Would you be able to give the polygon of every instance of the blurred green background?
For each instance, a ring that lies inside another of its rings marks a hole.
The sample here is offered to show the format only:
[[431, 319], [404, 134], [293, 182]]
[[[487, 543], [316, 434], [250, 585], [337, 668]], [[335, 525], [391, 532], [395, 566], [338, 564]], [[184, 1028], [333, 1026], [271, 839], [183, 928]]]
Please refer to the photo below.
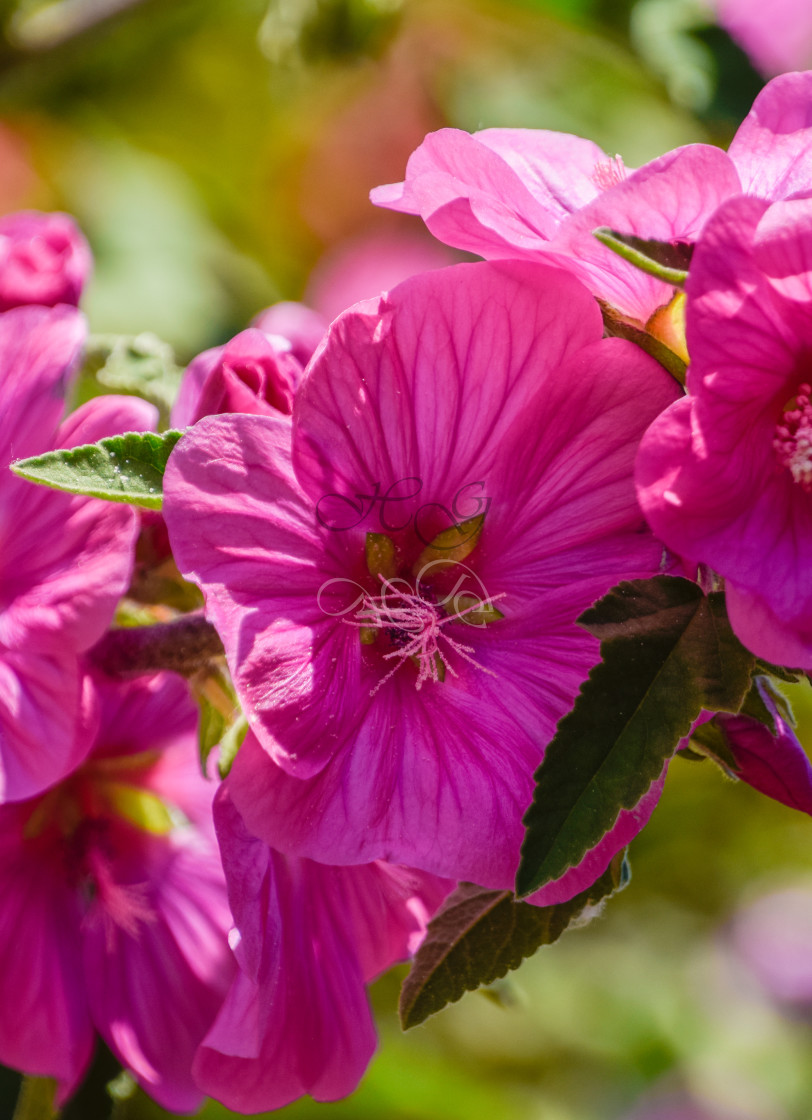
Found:
[[[242, 329], [259, 310], [276, 300], [313, 296], [313, 274], [361, 239], [382, 232], [427, 238], [418, 220], [375, 210], [366, 199], [371, 186], [401, 179], [408, 156], [428, 131], [447, 124], [472, 130], [496, 125], [553, 128], [589, 136], [632, 167], [676, 145], [700, 140], [726, 144], [762, 83], [742, 54], [710, 21], [698, 0], [186, 0], [4, 0], [0, 7], [0, 212], [29, 207], [67, 210], [76, 216], [93, 245], [97, 271], [83, 303], [93, 332], [153, 332], [173, 343], [182, 362]], [[277, 1114], [292, 1118], [427, 1120], [623, 1120], [645, 1116], [676, 1120], [807, 1120], [812, 1114], [812, 1026], [772, 1004], [733, 954], [726, 930], [746, 901], [790, 882], [812, 883], [812, 822], [722, 778], [711, 766], [676, 762], [653, 822], [631, 848], [633, 883], [593, 924], [543, 951], [487, 997], [472, 994], [424, 1026], [401, 1036], [394, 1013], [399, 975], [384, 977], [373, 990], [382, 1046], [358, 1094], [336, 1105], [297, 1104]], [[812, 742], [812, 705], [804, 692], [796, 696], [806, 743]], [[145, 1120], [166, 1115], [141, 1095], [127, 1114]], [[665, 1112], [664, 1100], [682, 1101], [682, 1111]], [[210, 1104], [203, 1115], [223, 1118], [225, 1110]]]

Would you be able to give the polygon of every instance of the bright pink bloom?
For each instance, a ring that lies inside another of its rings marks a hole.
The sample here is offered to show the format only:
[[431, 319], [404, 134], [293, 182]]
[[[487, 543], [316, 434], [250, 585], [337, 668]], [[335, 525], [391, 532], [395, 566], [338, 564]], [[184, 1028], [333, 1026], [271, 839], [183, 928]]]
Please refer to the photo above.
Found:
[[674, 242], [694, 242], [721, 201], [744, 192], [775, 201], [809, 188], [812, 151], [812, 72], [781, 76], [762, 90], [726, 153], [701, 143], [674, 150], [634, 171], [627, 171], [619, 157], [611, 158], [589, 141], [559, 133], [516, 129], [489, 129], [472, 135], [448, 128], [429, 135], [408, 161], [405, 183], [376, 188], [371, 197], [378, 205], [420, 215], [438, 239], [491, 259], [512, 258], [551, 260], [574, 271], [594, 294], [633, 318], [645, 323], [656, 308], [670, 301], [674, 290], [621, 260], [592, 236], [594, 228], [606, 226], [642, 237]]
[[778, 664], [812, 668], [812, 403], [808, 357], [812, 344], [812, 199], [769, 204], [741, 197], [727, 203], [709, 224], [695, 253], [688, 284], [687, 336], [692, 358], [687, 381], [688, 394], [660, 416], [643, 439], [637, 469], [639, 499], [653, 529], [671, 549], [710, 566], [725, 578], [730, 619], [741, 640], [756, 654]]
[[781, 716], [770, 693], [762, 684], [758, 684], [760, 695], [774, 722], [776, 734], [761, 722], [748, 716], [719, 714], [716, 718], [723, 730], [738, 767], [737, 777], [769, 797], [787, 806], [812, 815], [812, 765], [792, 728]]
[[0, 959], [0, 1061], [26, 1073], [56, 1077], [62, 1102], [77, 1087], [90, 1059], [96, 1030], [149, 1093], [170, 1110], [192, 1111], [202, 1099], [191, 1078], [192, 1056], [218, 1010], [232, 975], [226, 936], [231, 917], [211, 822], [212, 784], [201, 777], [196, 757], [196, 713], [183, 680], [165, 673], [120, 685], [99, 677], [90, 682], [97, 730], [89, 732], [84, 762], [63, 781], [35, 799], [0, 807]]
[[92, 256], [87, 242], [71, 217], [63, 213], [43, 213], [36, 211], [23, 211], [0, 217], [0, 311], [30, 304], [53, 306], [61, 303], [77, 305], [92, 268]]
[[[512, 886], [522, 834], [521, 820], [545, 746], [598, 654], [596, 641], [573, 621], [618, 579], [654, 574], [661, 567], [661, 546], [643, 530], [630, 469], [642, 430], [678, 392], [669, 377], [634, 346], [602, 337], [600, 312], [588, 293], [569, 274], [521, 262], [457, 266], [413, 278], [379, 300], [359, 305], [335, 321], [297, 396], [292, 425], [276, 417], [213, 417], [202, 420], [177, 446], [165, 474], [165, 514], [179, 567], [202, 586], [257, 744], [244, 743], [230, 778], [231, 793], [250, 830], [280, 850], [335, 864], [363, 864], [381, 859], [491, 886]], [[594, 868], [576, 869], [546, 894], [573, 894], [603, 871], [615, 850], [639, 829], [653, 805], [623, 814]], [[481, 538], [451, 562], [426, 549], [438, 533], [484, 514]]]
[[19, 479], [7, 469], [9, 462], [60, 446], [93, 441], [118, 430], [151, 427], [156, 410], [135, 398], [103, 398], [89, 402], [60, 425], [66, 393], [84, 342], [85, 326], [80, 312], [66, 306], [18, 308], [0, 315], [0, 608], [0, 802], [32, 796], [74, 768], [87, 746], [82, 726], [82, 688], [78, 657], [98, 640], [111, 621], [116, 603], [129, 584], [137, 519], [128, 507], [68, 496]]
[[251, 328], [240, 333], [223, 346], [205, 351], [192, 361], [185, 372], [178, 397], [172, 409], [171, 421], [174, 427], [183, 428], [194, 423], [203, 416], [234, 412], [271, 415], [278, 412], [288, 414], [292, 411], [293, 397], [302, 375], [302, 365], [290, 352], [290, 347], [281, 339], [273, 340], [260, 330]]
[[354, 1091], [374, 1051], [376, 1035], [364, 984], [415, 950], [431, 916], [453, 884], [383, 862], [352, 868], [331, 867], [277, 853], [249, 834], [223, 789], [214, 810], [236, 929], [232, 938], [240, 969], [217, 1020], [199, 1051], [193, 1070], [201, 1088], [230, 1108], [249, 1113], [279, 1108], [306, 1093], [320, 1101], [336, 1100]]

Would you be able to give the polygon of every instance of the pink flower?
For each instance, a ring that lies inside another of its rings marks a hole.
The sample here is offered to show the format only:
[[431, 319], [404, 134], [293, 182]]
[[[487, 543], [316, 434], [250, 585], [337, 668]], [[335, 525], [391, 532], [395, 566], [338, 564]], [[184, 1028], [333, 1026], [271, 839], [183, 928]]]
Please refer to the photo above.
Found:
[[272, 337], [271, 341], [276, 345], [284, 338], [290, 346], [292, 355], [304, 366], [314, 354], [332, 319], [358, 301], [378, 295], [413, 275], [450, 264], [455, 256], [425, 235], [374, 232], [338, 245], [318, 262], [309, 281], [304, 303], [280, 302], [266, 309], [255, 318], [253, 325]]
[[[336, 864], [364, 864], [381, 859], [495, 887], [512, 886], [534, 768], [597, 655], [597, 643], [573, 621], [617, 580], [658, 572], [662, 548], [643, 530], [630, 470], [640, 433], [678, 392], [671, 380], [639, 350], [616, 339], [603, 340], [599, 308], [568, 273], [513, 262], [460, 266], [414, 277], [378, 301], [361, 304], [335, 321], [297, 396], [292, 427], [283, 417], [207, 417], [186, 435], [170, 459], [165, 480], [165, 516], [180, 569], [204, 588], [209, 616], [221, 634], [236, 686], [257, 740], [244, 743], [230, 778], [231, 795], [250, 830], [281, 851]], [[603, 866], [574, 870], [543, 897], [569, 896], [596, 878], [654, 805], [649, 800], [639, 811], [624, 813], [599, 856]]]
[[809, 188], [812, 145], [812, 76], [811, 72], [778, 77], [760, 93], [727, 152], [697, 143], [668, 153], [634, 171], [627, 171], [620, 157], [610, 158], [589, 140], [551, 132], [515, 129], [489, 129], [472, 135], [448, 128], [429, 135], [408, 161], [405, 183], [376, 188], [371, 195], [376, 204], [420, 216], [439, 240], [491, 259], [510, 258], [549, 260], [573, 270], [595, 295], [642, 324], [673, 296], [673, 288], [627, 264], [594, 238], [593, 231], [602, 226], [669, 242], [694, 242], [723, 200], [744, 192], [775, 201]]
[[0, 1061], [28, 1073], [57, 1078], [61, 1102], [77, 1087], [90, 1059], [96, 1030], [126, 1067], [161, 1104], [172, 1110], [193, 1111], [202, 1100], [190, 1074], [195, 1049], [212, 1023], [232, 976], [226, 937], [230, 915], [209, 813], [213, 786], [200, 776], [196, 755], [196, 713], [182, 679], [164, 673], [119, 685], [99, 677], [89, 682], [97, 727], [88, 734], [85, 759], [67, 778], [37, 798], [0, 807], [0, 876], [3, 907], [0, 916]]
[[812, 7], [804, 0], [773, 0], [768, 6], [757, 0], [711, 0], [718, 22], [743, 49], [763, 75], [769, 77], [785, 72], [805, 69], [812, 61]]
[[71, 217], [62, 213], [43, 213], [36, 211], [21, 211], [0, 218], [0, 312], [22, 305], [35, 304], [54, 306], [61, 303], [76, 305], [92, 270], [92, 258], [87, 242]]
[[290, 346], [282, 339], [272, 339], [258, 329], [247, 329], [222, 346], [205, 351], [192, 361], [185, 372], [178, 397], [172, 409], [171, 422], [174, 427], [184, 428], [206, 415], [234, 412], [271, 415], [277, 412], [291, 414], [293, 397], [302, 375], [302, 365], [290, 352]]
[[218, 833], [236, 926], [232, 939], [240, 969], [217, 1019], [199, 1051], [193, 1069], [200, 1088], [232, 1109], [250, 1113], [278, 1108], [306, 1093], [320, 1101], [335, 1100], [354, 1091], [375, 1049], [375, 1030], [364, 984], [415, 950], [435, 909], [453, 884], [403, 868], [381, 863], [341, 869], [278, 854], [248, 833], [223, 788], [215, 807]]
[[86, 336], [83, 316], [71, 307], [22, 307], [0, 315], [0, 597], [0, 802], [30, 797], [75, 768], [86, 748], [79, 655], [95, 643], [110, 623], [117, 602], [129, 584], [137, 519], [130, 508], [66, 495], [18, 479], [7, 469], [9, 462], [57, 447], [93, 441], [117, 431], [152, 427], [156, 410], [135, 398], [107, 397], [89, 402], [60, 425], [65, 397]]
[[727, 203], [710, 222], [695, 252], [688, 285], [687, 335], [692, 358], [687, 381], [688, 396], [672, 405], [652, 426], [642, 442], [637, 468], [638, 496], [651, 527], [669, 547], [714, 569], [725, 578], [729, 616], [740, 639], [757, 655], [778, 664], [812, 668], [812, 578], [809, 557], [812, 546], [812, 407], [808, 357], [812, 343], [812, 275], [807, 264], [812, 247], [812, 200], [768, 203], [740, 197]]

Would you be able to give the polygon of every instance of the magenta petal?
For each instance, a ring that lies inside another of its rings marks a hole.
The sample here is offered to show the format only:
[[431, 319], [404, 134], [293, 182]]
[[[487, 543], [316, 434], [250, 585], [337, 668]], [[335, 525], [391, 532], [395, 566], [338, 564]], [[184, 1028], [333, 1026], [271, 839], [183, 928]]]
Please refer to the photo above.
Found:
[[59, 428], [56, 439], [57, 445], [63, 447], [73, 447], [95, 442], [106, 437], [131, 432], [156, 431], [158, 420], [158, 411], [155, 406], [137, 397], [111, 394], [91, 399], [68, 416]]
[[[355, 717], [345, 696], [359, 672], [360, 653], [357, 632], [326, 612], [332, 599], [321, 594], [322, 585], [342, 573], [321, 539], [333, 540], [318, 524], [313, 510], [292, 474], [289, 455], [290, 423], [280, 418], [232, 416], [203, 419], [190, 431], [170, 458], [164, 482], [164, 511], [175, 556], [183, 571], [207, 587], [207, 612], [219, 631], [248, 717], [269, 752], [293, 772], [307, 776], [320, 769], [350, 731]], [[324, 736], [319, 708], [311, 702], [314, 678], [324, 683], [323, 701], [337, 710], [335, 735]], [[244, 613], [247, 603], [262, 604], [262, 609]], [[205, 476], [204, 491], [197, 488]]]
[[318, 1100], [335, 1100], [354, 1091], [375, 1047], [375, 1034], [363, 980], [406, 954], [410, 935], [424, 931], [425, 922], [450, 886], [402, 869], [374, 865], [357, 868], [334, 868], [296, 859], [286, 859], [249, 835], [225, 793], [218, 800], [218, 828], [237, 926], [243, 936], [234, 949], [244, 970], [235, 982], [220, 1015], [197, 1055], [194, 1074], [203, 1089], [231, 1108], [249, 1112], [277, 1108], [306, 1093]]
[[717, 716], [738, 766], [737, 777], [774, 800], [812, 816], [812, 766], [790, 726], [780, 717], [767, 690], [760, 688], [761, 696], [773, 715], [777, 729], [776, 736], [760, 722], [745, 716]]
[[717, 148], [696, 144], [670, 152], [643, 166], [564, 221], [550, 244], [551, 251], [573, 258], [576, 273], [597, 296], [627, 315], [644, 323], [658, 307], [669, 303], [674, 289], [625, 262], [595, 238], [593, 232], [596, 228], [605, 227], [642, 237], [669, 241], [695, 241], [708, 219], [726, 197], [742, 192], [736, 171], [728, 156]]
[[[318, 1100], [335, 1100], [354, 1091], [375, 1049], [375, 1033], [357, 953], [328, 883], [332, 870], [296, 860], [290, 862], [254, 841], [265, 852], [265, 871], [260, 898], [261, 944], [256, 980], [241, 974], [233, 985], [220, 1016], [198, 1052], [193, 1072], [201, 1088], [228, 1106], [248, 1113], [280, 1107], [307, 1092]], [[250, 1054], [238, 1023], [244, 1016], [254, 1028], [257, 1051]]]
[[809, 166], [812, 153], [812, 71], [801, 73], [789, 73], [776, 78], [761, 91], [730, 145], [729, 154], [737, 168], [744, 192], [769, 200], [779, 200], [809, 188]]
[[653, 782], [650, 788], [634, 808], [629, 810], [622, 810], [615, 824], [596, 846], [587, 853], [578, 865], [570, 869], [559, 879], [550, 883], [526, 899], [531, 904], [542, 906], [553, 905], [567, 901], [596, 882], [609, 866], [613, 857], [630, 843], [648, 822], [662, 794], [667, 768], [667, 763], [660, 777]]
[[84, 933], [84, 978], [94, 1022], [111, 1049], [158, 1102], [171, 1111], [193, 1111], [201, 1104], [201, 1095], [191, 1077], [193, 1056], [220, 1007], [231, 976], [225, 932], [228, 918], [224, 887], [213, 845], [207, 849], [197, 841], [176, 844], [169, 853], [164, 838], [147, 841], [140, 835], [142, 875], [133, 867], [132, 891], [152, 879], [147, 899], [151, 913], [134, 935], [114, 925], [101, 909], [88, 913]]
[[35, 795], [73, 770], [89, 751], [92, 742], [85, 726], [81, 676], [75, 658], [68, 661], [32, 653], [26, 654], [6, 651], [0, 659], [0, 802], [21, 800]]
[[73, 892], [65, 883], [58, 866], [38, 859], [36, 851], [22, 847], [21, 836], [27, 812], [18, 806], [1, 806], [0, 811], [0, 895], [4, 901], [0, 911], [0, 958], [3, 962], [0, 981], [0, 1062], [28, 1074], [57, 1078], [62, 1102], [76, 1088], [90, 1060], [94, 1037], [81, 975], [80, 911]]
[[[293, 455], [297, 477], [316, 505], [320, 520], [339, 538], [355, 503], [365, 530], [388, 532], [408, 519], [418, 505], [445, 500], [459, 488], [486, 477], [510, 425], [523, 412], [552, 370], [602, 334], [599, 310], [583, 288], [568, 274], [528, 262], [504, 262], [497, 264], [461, 265], [407, 279], [378, 303], [360, 304], [336, 320], [296, 400]], [[391, 494], [389, 503], [371, 501], [367, 516], [366, 496]]]
[[[0, 393], [4, 402], [0, 414], [0, 462], [4, 467], [13, 460], [37, 454], [53, 446], [53, 433], [62, 415], [67, 390], [79, 359], [86, 332], [85, 318], [73, 308], [62, 306], [52, 309], [33, 306], [18, 308], [0, 315]], [[0, 494], [5, 489], [7, 471], [0, 474]]]
[[[550, 207], [552, 213], [537, 199], [522, 178], [504, 157], [486, 142], [459, 130], [445, 129], [428, 135], [409, 160], [402, 190], [395, 186], [380, 187], [370, 193], [372, 201], [381, 206], [421, 216], [432, 233], [447, 244], [490, 258], [500, 258], [531, 254], [542, 250], [555, 229], [560, 203]], [[531, 184], [539, 178], [538, 169], [527, 177]]]
[[0, 311], [31, 304], [54, 306], [58, 304], [77, 304], [92, 267], [92, 258], [89, 246], [72, 218], [64, 213], [44, 213], [36, 211], [22, 211], [0, 217]]

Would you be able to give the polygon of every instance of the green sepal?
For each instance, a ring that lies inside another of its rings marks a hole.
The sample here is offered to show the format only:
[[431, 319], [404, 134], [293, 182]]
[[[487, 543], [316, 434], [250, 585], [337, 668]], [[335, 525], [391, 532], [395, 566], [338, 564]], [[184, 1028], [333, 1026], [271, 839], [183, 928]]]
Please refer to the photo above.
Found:
[[597, 913], [596, 907], [607, 897], [625, 886], [630, 876], [628, 863], [623, 851], [615, 856], [606, 872], [590, 887], [567, 902], [545, 907], [540, 907], [516, 900], [511, 892], [486, 889], [463, 882], [449, 897], [432, 920], [401, 991], [400, 1018], [404, 1031], [417, 1025], [450, 1003], [459, 1000], [465, 993], [498, 980], [541, 947], [557, 940], [567, 928], [577, 921], [583, 922]]
[[687, 736], [701, 710], [737, 712], [749, 687], [754, 658], [735, 637], [726, 615], [723, 593], [705, 594], [695, 583], [678, 577], [660, 576], [619, 584], [579, 618], [579, 623], [601, 640], [601, 661], [593, 668], [578, 695], [573, 710], [562, 719], [536, 773], [534, 799], [523, 820], [526, 828], [516, 886], [518, 896], [529, 895], [577, 865], [614, 825], [623, 810], [634, 808], [659, 776], [681, 740]]
[[218, 771], [221, 779], [225, 779], [228, 775], [239, 750], [249, 729], [248, 721], [242, 713], [226, 731], [221, 740], [218, 761]]
[[692, 247], [679, 245], [652, 239], [642, 239], [632, 234], [620, 232], [606, 227], [599, 227], [593, 231], [593, 236], [605, 246], [638, 269], [674, 287], [682, 288], [687, 278]]
[[59, 449], [12, 463], [10, 469], [22, 478], [73, 494], [132, 504], [143, 508], [160, 509], [162, 504], [162, 480], [169, 456], [184, 432], [171, 430], [159, 435], [151, 432], [124, 434], [105, 438], [95, 443], [68, 449]]
[[476, 548], [484, 526], [485, 514], [480, 514], [474, 517], [454, 525], [439, 533], [422, 551], [413, 565], [413, 572], [417, 577], [428, 566], [441, 560], [450, 564], [460, 563], [468, 557]]

